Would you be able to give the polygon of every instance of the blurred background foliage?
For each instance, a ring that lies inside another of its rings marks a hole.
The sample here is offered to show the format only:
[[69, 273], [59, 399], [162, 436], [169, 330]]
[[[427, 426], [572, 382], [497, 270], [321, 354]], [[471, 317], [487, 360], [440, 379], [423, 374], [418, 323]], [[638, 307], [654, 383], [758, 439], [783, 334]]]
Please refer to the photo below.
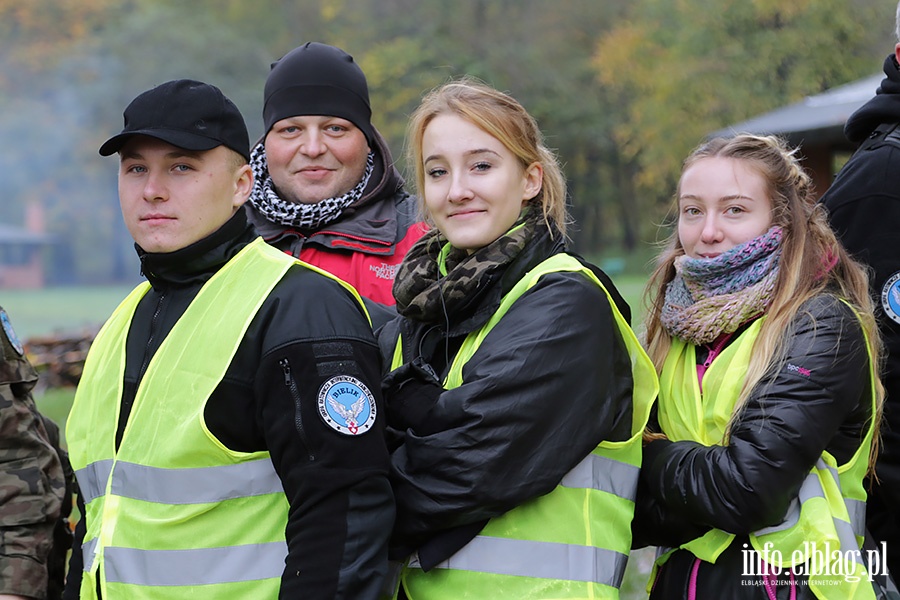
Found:
[[682, 158], [711, 131], [829, 88], [878, 72], [884, 55], [892, 50], [895, 0], [462, 0], [190, 0], [0, 0], [0, 167], [6, 176], [0, 223], [22, 224], [26, 204], [39, 201], [45, 209], [47, 230], [59, 241], [48, 263], [52, 283], [98, 283], [137, 280], [138, 265], [118, 212], [115, 161], [97, 156], [99, 143], [120, 129], [122, 108], [137, 94], [163, 81], [188, 76], [218, 85], [244, 112], [253, 139], [261, 135], [262, 88], [271, 62], [302, 42], [319, 41], [343, 47], [361, 64], [369, 79], [374, 123], [387, 138], [402, 170], [404, 129], [408, 117], [425, 91], [455, 75], [472, 74], [514, 95], [537, 117], [550, 146], [557, 149], [566, 168], [575, 219], [574, 246], [583, 253], [631, 256], [659, 237]]

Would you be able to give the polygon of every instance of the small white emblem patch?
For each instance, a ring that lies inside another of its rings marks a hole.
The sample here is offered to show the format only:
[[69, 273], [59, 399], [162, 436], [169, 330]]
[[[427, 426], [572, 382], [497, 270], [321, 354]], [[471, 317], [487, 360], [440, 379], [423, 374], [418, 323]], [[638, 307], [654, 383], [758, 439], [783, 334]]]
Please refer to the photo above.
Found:
[[894, 321], [900, 324], [900, 270], [891, 276], [885, 283], [882, 289], [881, 296], [881, 301], [883, 309], [886, 315]]
[[318, 395], [318, 413], [329, 427], [343, 434], [350, 435], [359, 435], [371, 429], [376, 419], [376, 407], [374, 401], [374, 397], [368, 388], [359, 380], [350, 376], [336, 376], [325, 382], [320, 389]]
[[5, 310], [0, 309], [0, 323], [9, 342], [12, 347], [20, 356], [24, 356], [24, 348], [16, 333], [8, 316]]

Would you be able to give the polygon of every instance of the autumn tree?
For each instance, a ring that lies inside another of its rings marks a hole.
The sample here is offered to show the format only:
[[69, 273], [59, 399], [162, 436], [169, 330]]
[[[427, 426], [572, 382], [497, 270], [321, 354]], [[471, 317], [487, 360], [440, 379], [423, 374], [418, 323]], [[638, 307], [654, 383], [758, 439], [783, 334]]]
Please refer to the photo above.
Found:
[[643, 214], [658, 222], [672, 192], [684, 156], [710, 132], [873, 72], [881, 65], [878, 57], [889, 49], [887, 28], [897, 4], [891, 0], [796, 0], [788, 3], [775, 0], [639, 0], [633, 3], [629, 14], [609, 34], [598, 41], [593, 65], [602, 84], [623, 98], [621, 120], [614, 128], [614, 136], [625, 160], [635, 165], [636, 200]]

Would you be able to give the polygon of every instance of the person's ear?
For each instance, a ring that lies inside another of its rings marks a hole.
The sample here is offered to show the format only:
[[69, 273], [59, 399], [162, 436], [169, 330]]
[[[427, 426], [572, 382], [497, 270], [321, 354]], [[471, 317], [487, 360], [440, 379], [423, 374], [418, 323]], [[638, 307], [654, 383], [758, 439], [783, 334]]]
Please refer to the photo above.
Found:
[[541, 191], [543, 180], [543, 170], [542, 165], [538, 162], [534, 162], [526, 168], [524, 173], [525, 183], [523, 195], [523, 203], [535, 197]]
[[243, 205], [247, 200], [252, 190], [254, 178], [252, 170], [249, 164], [244, 164], [235, 172], [233, 206], [236, 209]]

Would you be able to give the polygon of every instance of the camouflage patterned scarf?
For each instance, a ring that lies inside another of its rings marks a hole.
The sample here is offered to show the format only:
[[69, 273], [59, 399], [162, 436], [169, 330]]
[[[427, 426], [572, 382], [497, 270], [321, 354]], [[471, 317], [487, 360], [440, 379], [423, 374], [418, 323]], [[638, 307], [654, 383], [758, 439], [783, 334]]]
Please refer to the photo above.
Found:
[[481, 292], [497, 280], [511, 262], [521, 253], [535, 234], [535, 220], [528, 219], [519, 221], [508, 233], [486, 246], [470, 254], [465, 251], [452, 247], [436, 228], [429, 231], [409, 250], [396, 275], [393, 290], [399, 314], [414, 320], [429, 323], [443, 322], [447, 316], [454, 321], [481, 296]]

